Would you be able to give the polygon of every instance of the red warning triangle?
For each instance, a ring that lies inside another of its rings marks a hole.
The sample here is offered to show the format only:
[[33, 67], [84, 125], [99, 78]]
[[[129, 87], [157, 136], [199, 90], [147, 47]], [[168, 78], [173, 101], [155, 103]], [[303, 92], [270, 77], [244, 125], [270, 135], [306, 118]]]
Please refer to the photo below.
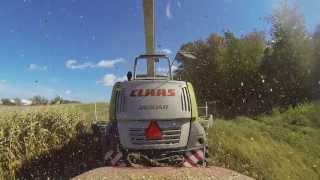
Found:
[[157, 140], [162, 139], [163, 134], [162, 133], [160, 128], [157, 122], [155, 121], [151, 121], [145, 133], [145, 137], [150, 140]]

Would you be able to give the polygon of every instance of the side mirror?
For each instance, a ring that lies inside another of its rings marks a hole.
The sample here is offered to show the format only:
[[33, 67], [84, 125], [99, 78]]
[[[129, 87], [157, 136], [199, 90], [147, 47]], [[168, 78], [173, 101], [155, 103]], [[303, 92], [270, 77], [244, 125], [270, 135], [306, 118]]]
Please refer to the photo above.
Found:
[[175, 59], [186, 59], [195, 60], [198, 58], [193, 54], [191, 53], [193, 52], [179, 51], [178, 51], [175, 57]]

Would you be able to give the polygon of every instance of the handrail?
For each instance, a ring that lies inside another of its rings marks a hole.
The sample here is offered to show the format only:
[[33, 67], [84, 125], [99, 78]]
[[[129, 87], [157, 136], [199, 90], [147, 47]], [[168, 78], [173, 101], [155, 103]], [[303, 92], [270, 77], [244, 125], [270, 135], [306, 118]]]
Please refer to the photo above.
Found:
[[206, 100], [205, 105], [206, 106], [199, 106], [198, 109], [205, 109], [205, 116], [208, 117], [208, 103]]
[[143, 59], [157, 59], [155, 58], [160, 59], [158, 58], [166, 59], [168, 63], [169, 71], [169, 75], [168, 77], [171, 81], [172, 79], [172, 74], [171, 69], [170, 58], [167, 56], [163, 54], [143, 54], [145, 55], [141, 55], [135, 58], [134, 65], [133, 79], [135, 80], [140, 79], [149, 79], [153, 80], [160, 79], [156, 77], [156, 75], [153, 77], [149, 77], [137, 78], [137, 74], [136, 73], [138, 64], [138, 60]]

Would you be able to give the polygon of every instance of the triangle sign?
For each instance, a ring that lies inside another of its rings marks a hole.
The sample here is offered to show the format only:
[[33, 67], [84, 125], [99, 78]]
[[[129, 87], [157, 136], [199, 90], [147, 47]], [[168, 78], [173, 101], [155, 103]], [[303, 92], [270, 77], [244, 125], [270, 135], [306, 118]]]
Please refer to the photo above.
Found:
[[145, 133], [145, 137], [150, 140], [158, 140], [162, 139], [163, 134], [162, 133], [160, 128], [157, 122], [155, 121], [151, 121]]

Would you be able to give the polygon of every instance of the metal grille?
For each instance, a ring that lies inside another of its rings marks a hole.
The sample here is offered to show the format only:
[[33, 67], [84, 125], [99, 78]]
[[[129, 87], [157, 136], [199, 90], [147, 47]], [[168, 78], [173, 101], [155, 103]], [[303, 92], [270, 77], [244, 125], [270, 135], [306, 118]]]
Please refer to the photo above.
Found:
[[179, 127], [170, 127], [166, 128], [161, 128], [161, 130], [163, 134], [163, 138], [160, 140], [152, 140], [146, 139], [145, 134], [146, 128], [130, 128], [129, 130], [129, 134], [132, 144], [137, 145], [147, 145], [166, 144], [178, 144], [180, 141], [181, 132], [181, 128]]
[[181, 100], [182, 111], [185, 111], [190, 112], [191, 110], [191, 101], [189, 93], [187, 87], [184, 87], [183, 89], [182, 87]]
[[117, 105], [116, 103], [117, 108], [117, 112], [125, 112], [125, 106], [126, 108], [125, 103], [126, 103], [125, 100], [125, 96], [123, 94], [123, 90], [122, 92], [118, 91], [116, 93]]

